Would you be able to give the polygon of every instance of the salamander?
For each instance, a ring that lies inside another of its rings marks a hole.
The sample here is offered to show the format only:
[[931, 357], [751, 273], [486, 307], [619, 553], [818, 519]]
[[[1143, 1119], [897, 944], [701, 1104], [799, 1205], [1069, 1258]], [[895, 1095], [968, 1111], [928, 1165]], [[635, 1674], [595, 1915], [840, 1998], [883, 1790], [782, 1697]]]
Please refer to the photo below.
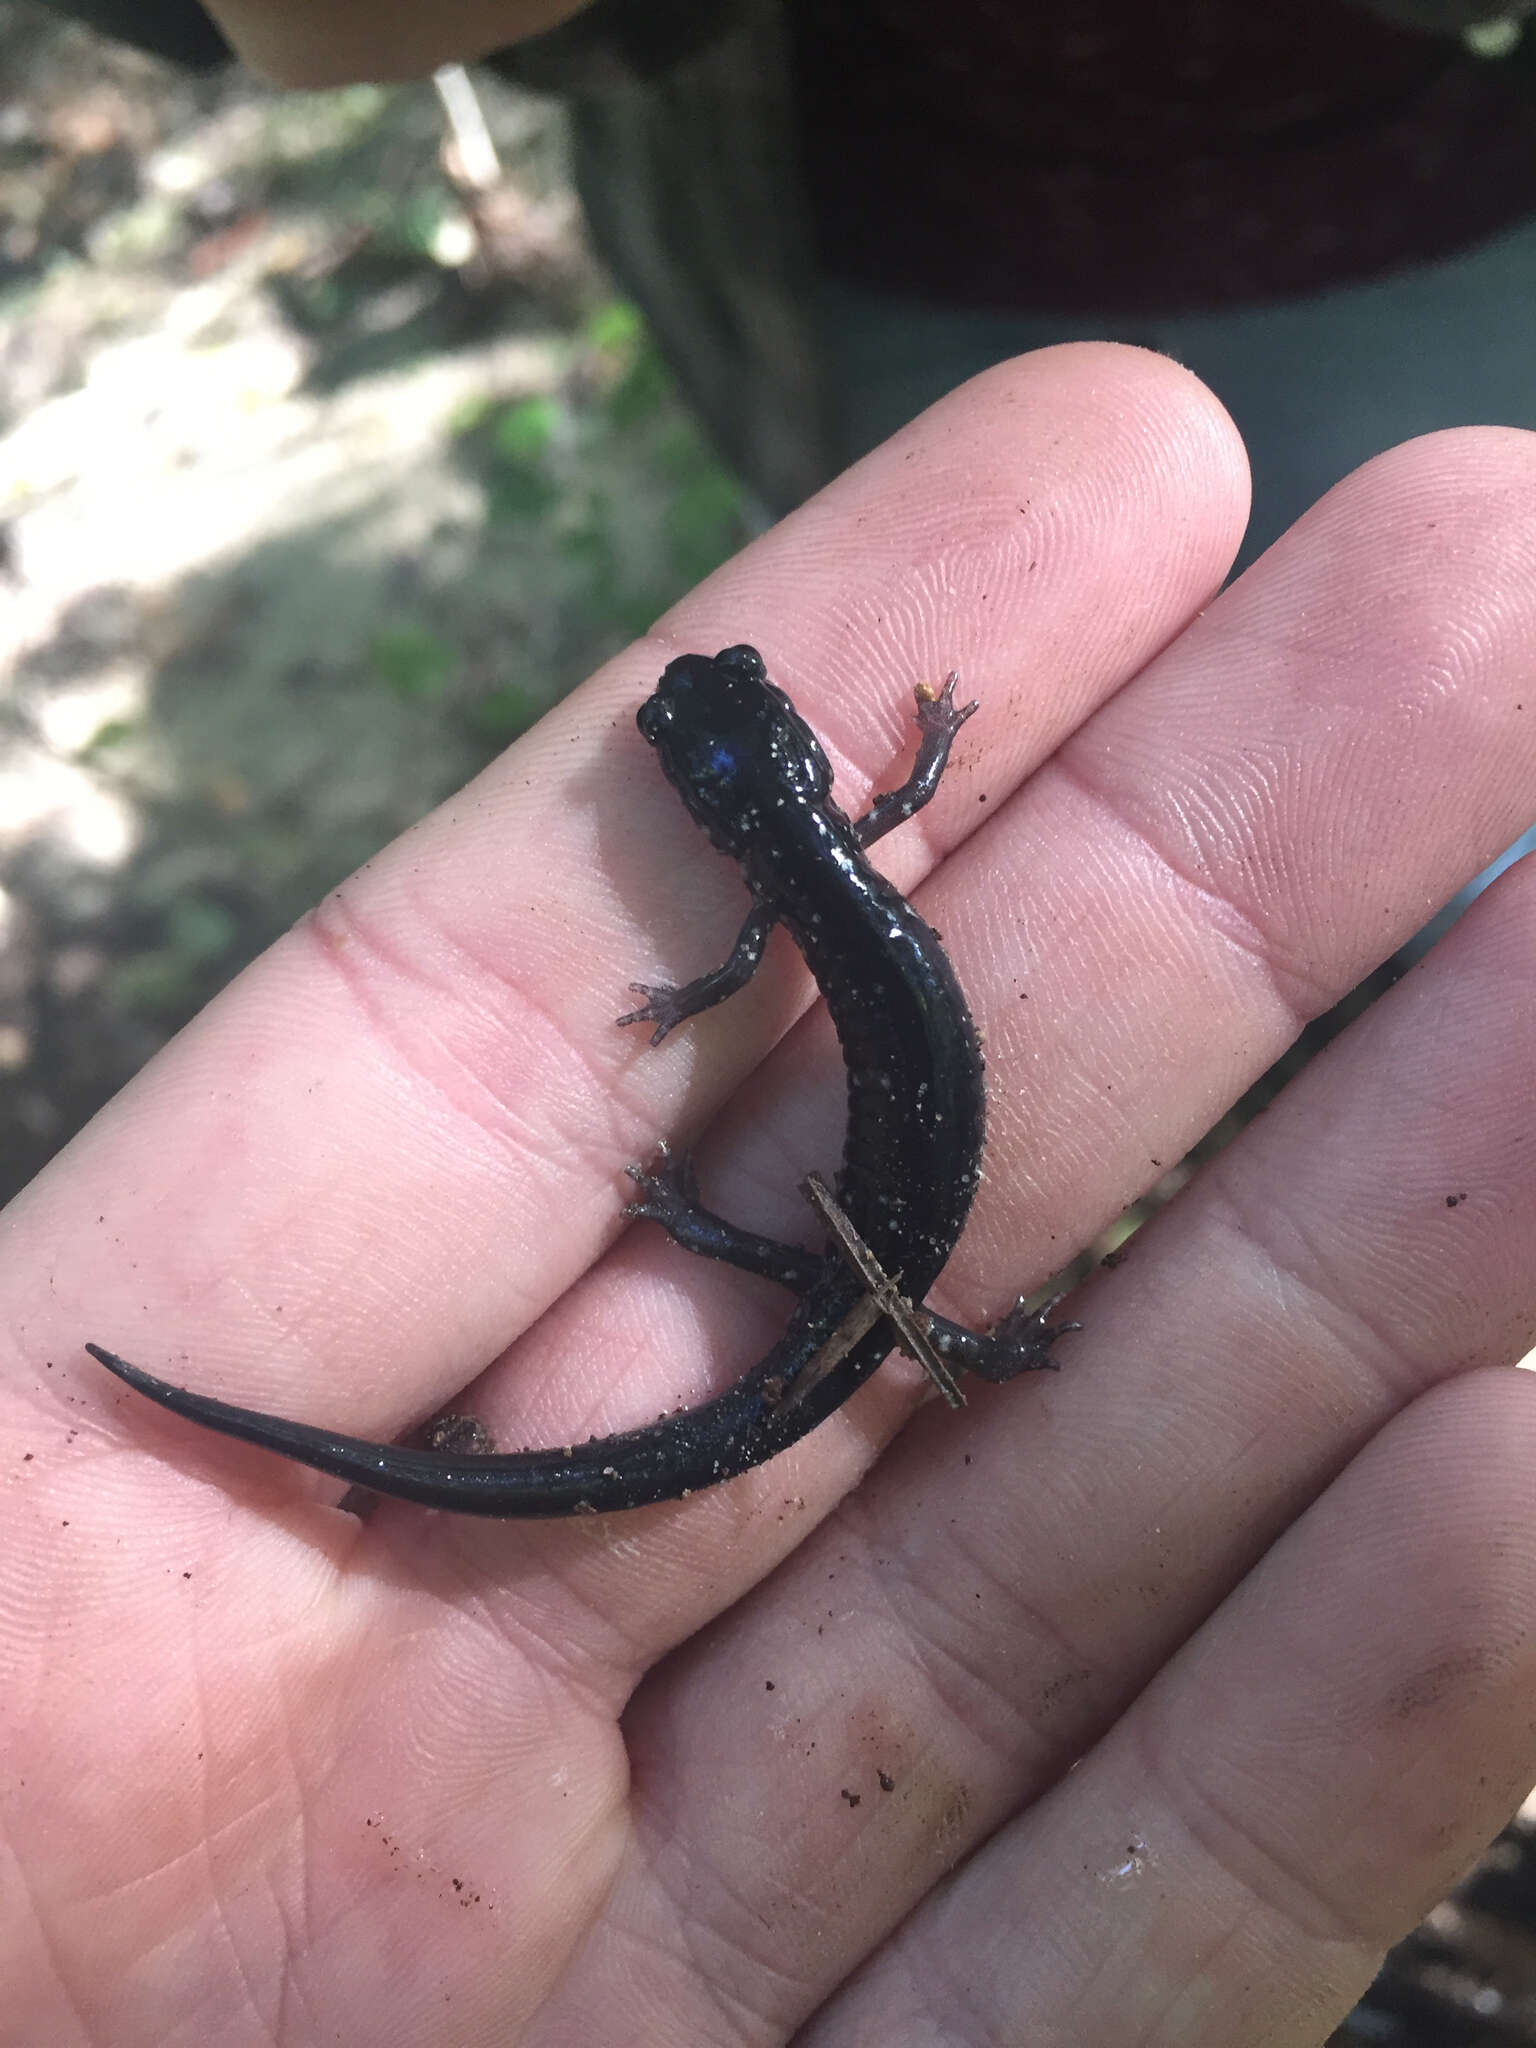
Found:
[[[819, 742], [749, 645], [674, 658], [637, 714], [639, 729], [694, 821], [741, 868], [753, 905], [723, 965], [681, 987], [631, 983], [643, 1002], [617, 1021], [653, 1024], [652, 1042], [742, 987], [758, 967], [771, 929], [782, 924], [801, 951], [829, 1010], [846, 1066], [848, 1114], [835, 1198], [856, 1235], [910, 1303], [920, 1303], [957, 1242], [978, 1185], [984, 1133], [983, 1064], [979, 1040], [961, 988], [935, 933], [866, 858], [867, 848], [927, 802], [936, 790], [956, 734], [977, 705], [955, 706], [953, 674], [939, 692], [918, 690], [918, 755], [908, 779], [852, 822], [833, 800], [831, 767]], [[777, 1280], [799, 1297], [780, 1340], [727, 1390], [689, 1410], [585, 1443], [507, 1453], [464, 1454], [376, 1443], [232, 1405], [163, 1381], [93, 1343], [85, 1348], [120, 1379], [173, 1412], [371, 1490], [441, 1509], [488, 1516], [543, 1517], [626, 1509], [685, 1497], [766, 1462], [827, 1419], [888, 1356], [896, 1334], [883, 1315], [859, 1335], [867, 1286], [836, 1251], [804, 1251], [734, 1227], [699, 1204], [687, 1163], [664, 1154], [651, 1170], [629, 1169], [641, 1192], [625, 1213], [659, 1222], [681, 1246]], [[989, 1335], [978, 1335], [920, 1309], [929, 1340], [946, 1362], [998, 1381], [1051, 1364], [1051, 1345], [1069, 1327], [1019, 1303]]]

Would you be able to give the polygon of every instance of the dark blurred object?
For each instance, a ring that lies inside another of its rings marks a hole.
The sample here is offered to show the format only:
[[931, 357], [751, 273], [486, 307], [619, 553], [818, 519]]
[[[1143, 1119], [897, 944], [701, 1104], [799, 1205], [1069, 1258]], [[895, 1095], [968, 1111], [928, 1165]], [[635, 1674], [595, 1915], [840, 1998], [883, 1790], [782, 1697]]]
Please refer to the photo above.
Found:
[[730, 31], [745, 11], [744, 0], [596, 0], [555, 28], [495, 54], [488, 61], [531, 89], [560, 94], [602, 89], [622, 79], [649, 80], [696, 56]]
[[196, 71], [210, 71], [234, 58], [227, 39], [197, 0], [43, 0], [54, 11], [83, 22], [103, 34]]
[[529, 87], [563, 94], [570, 108], [576, 185], [598, 254], [641, 308], [669, 366], [724, 457], [772, 516], [782, 515], [821, 487], [836, 470], [826, 412], [816, 261], [804, 191], [783, 8], [778, 0], [682, 1], [641, 30], [636, 0], [605, 0], [551, 33], [486, 59], [488, 66]]

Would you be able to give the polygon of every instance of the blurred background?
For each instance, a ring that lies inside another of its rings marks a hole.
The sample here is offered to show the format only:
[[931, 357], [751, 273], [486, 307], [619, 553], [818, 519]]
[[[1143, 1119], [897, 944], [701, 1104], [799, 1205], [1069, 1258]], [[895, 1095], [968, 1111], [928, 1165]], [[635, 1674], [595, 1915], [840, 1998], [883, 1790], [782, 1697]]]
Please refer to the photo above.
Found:
[[[29, 4], [0, 5], [0, 1204], [216, 990], [332, 885], [463, 781], [764, 523], [684, 405], [643, 322], [590, 253], [572, 183], [561, 105], [480, 68], [406, 86], [281, 93], [232, 68], [194, 77]], [[1527, 1808], [1463, 1889], [1396, 1952], [1336, 2043], [1489, 2048], [1536, 2042], [1536, 1809]]]
[[582, 234], [560, 108], [481, 71], [396, 87], [281, 93], [232, 68], [198, 79], [30, 5], [0, 5], [0, 1197], [3, 1204], [212, 992], [337, 881], [458, 785], [747, 537], [746, 501], [684, 410], [638, 315], [596, 266]]

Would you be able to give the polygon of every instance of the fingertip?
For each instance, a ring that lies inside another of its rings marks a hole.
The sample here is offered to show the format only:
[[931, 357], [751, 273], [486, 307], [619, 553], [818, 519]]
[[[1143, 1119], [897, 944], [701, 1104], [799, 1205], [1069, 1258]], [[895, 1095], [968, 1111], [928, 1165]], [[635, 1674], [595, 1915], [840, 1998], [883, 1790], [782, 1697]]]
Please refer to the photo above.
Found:
[[1245, 531], [1252, 493], [1247, 455], [1238, 429], [1220, 400], [1192, 371], [1154, 350], [1116, 342], [1087, 341], [1058, 344], [1006, 359], [963, 382], [864, 460], [882, 482], [891, 468], [910, 490], [910, 471], [945, 479], [960, 464], [971, 471], [970, 494], [984, 493], [992, 478], [1006, 484], [1020, 511], [1072, 532], [1072, 513], [1080, 507], [1083, 536], [1095, 556], [1123, 530], [1150, 559], [1189, 552], [1193, 576], [1213, 588], [1223, 579]]

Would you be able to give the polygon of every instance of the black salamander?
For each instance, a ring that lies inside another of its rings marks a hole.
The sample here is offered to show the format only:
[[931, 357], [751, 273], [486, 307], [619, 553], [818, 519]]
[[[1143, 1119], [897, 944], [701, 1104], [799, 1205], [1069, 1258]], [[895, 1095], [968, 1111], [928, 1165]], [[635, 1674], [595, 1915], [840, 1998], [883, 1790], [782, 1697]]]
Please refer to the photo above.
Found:
[[[741, 988], [756, 969], [773, 926], [783, 924], [803, 953], [831, 1014], [848, 1072], [848, 1126], [835, 1196], [852, 1228], [909, 1302], [921, 1302], [959, 1238], [978, 1185], [984, 1126], [982, 1055], [970, 1012], [937, 936], [865, 858], [865, 849], [931, 799], [960, 726], [976, 706], [954, 707], [952, 675], [939, 694], [918, 692], [919, 749], [911, 776], [852, 823], [831, 799], [831, 770], [821, 746], [749, 646], [674, 659], [637, 715], [639, 727], [694, 820], [741, 867], [753, 906], [724, 965], [680, 988], [631, 984], [646, 1000], [620, 1023], [652, 1022], [652, 1041]], [[656, 1220], [685, 1248], [776, 1279], [800, 1297], [780, 1341], [731, 1388], [698, 1406], [638, 1428], [570, 1446], [469, 1456], [375, 1443], [231, 1405], [164, 1382], [92, 1343], [86, 1350], [122, 1380], [173, 1412], [369, 1489], [437, 1508], [489, 1516], [544, 1517], [623, 1509], [684, 1497], [763, 1463], [812, 1430], [843, 1403], [891, 1351], [895, 1334], [884, 1317], [850, 1342], [867, 1288], [837, 1253], [802, 1251], [733, 1227], [698, 1204], [687, 1164], [663, 1155], [651, 1172], [629, 1169], [642, 1191], [627, 1213]], [[945, 1361], [998, 1381], [1050, 1364], [1050, 1344], [1067, 1329], [1018, 1306], [986, 1337], [921, 1312], [930, 1342]]]

